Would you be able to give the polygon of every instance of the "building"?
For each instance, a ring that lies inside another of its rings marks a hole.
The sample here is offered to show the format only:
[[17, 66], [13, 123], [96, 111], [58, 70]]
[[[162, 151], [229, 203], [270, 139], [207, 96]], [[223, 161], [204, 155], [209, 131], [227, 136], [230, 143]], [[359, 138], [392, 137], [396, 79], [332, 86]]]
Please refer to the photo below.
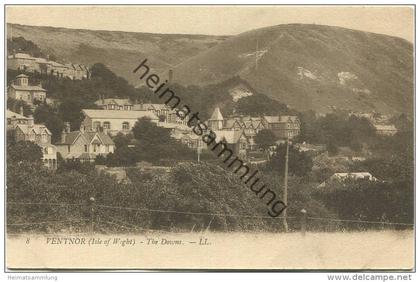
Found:
[[112, 135], [116, 135], [120, 132], [125, 134], [130, 132], [133, 127], [138, 120], [139, 119], [144, 117], [157, 124], [159, 121], [158, 117], [152, 112], [148, 111], [118, 110], [99, 110], [85, 109], [81, 111], [85, 117], [82, 123], [86, 130], [91, 131], [98, 131], [102, 128]]
[[282, 139], [292, 139], [300, 134], [300, 119], [296, 116], [263, 116], [262, 122], [265, 128], [271, 130], [277, 138]]
[[103, 98], [96, 101], [95, 104], [99, 107], [104, 110], [133, 110], [133, 103], [131, 103], [129, 99], [109, 98]]
[[[34, 124], [34, 120], [32, 116], [27, 118], [19, 114], [8, 111], [8, 128], [13, 131], [13, 137], [15, 140], [15, 142], [24, 141], [30, 141], [36, 144], [41, 148], [43, 156], [42, 160], [45, 165], [46, 166], [51, 169], [57, 169], [57, 148], [51, 144], [51, 138], [52, 134], [45, 125], [41, 124]], [[13, 123], [16, 125], [11, 129]]]
[[[244, 130], [213, 130], [213, 131], [216, 135], [215, 143], [221, 142], [227, 144], [228, 148], [230, 148], [235, 156], [237, 156], [241, 158], [246, 158], [247, 154], [248, 144], [248, 140], [244, 134]], [[214, 145], [211, 145], [207, 148], [211, 149]], [[215, 150], [216, 154], [218, 151], [217, 150], [221, 150], [220, 148]]]
[[74, 80], [89, 79], [90, 77], [90, 73], [89, 68], [82, 64], [74, 64], [70, 63], [66, 64], [62, 64], [54, 61], [50, 61], [44, 58], [32, 57], [31, 55], [23, 53], [16, 53], [7, 57], [7, 68], [9, 69], [27, 72], [28, 73], [37, 73], [54, 76], [60, 78], [69, 78]]
[[34, 86], [29, 84], [29, 77], [24, 74], [19, 74], [16, 78], [8, 88], [8, 97], [18, 100], [21, 100], [32, 106], [33, 106], [39, 103], [44, 103], [46, 99], [46, 90], [40, 85]]
[[60, 142], [56, 143], [57, 150], [61, 155], [65, 159], [77, 159], [81, 161], [94, 161], [97, 156], [100, 155], [105, 156], [109, 154], [114, 152], [115, 148], [115, 144], [109, 135], [105, 131], [101, 132], [91, 131], [85, 131], [85, 129], [82, 125], [80, 131], [70, 131], [70, 124], [67, 123], [62, 133]]
[[9, 110], [6, 111], [7, 127], [8, 131], [10, 129], [15, 129], [16, 125], [20, 124], [27, 125], [29, 121], [29, 119], [23, 115], [23, 108], [21, 108], [21, 112], [20, 114], [13, 112]]
[[371, 173], [367, 172], [352, 172], [350, 173], [335, 173], [328, 179], [316, 187], [321, 188], [326, 187], [328, 183], [329, 184], [336, 182], [341, 182], [341, 183], [347, 180], [354, 180], [375, 181], [379, 181], [378, 179], [374, 177]]
[[177, 109], [173, 109], [167, 105], [165, 104], [161, 104], [141, 103], [143, 104], [138, 104], [134, 105], [134, 109], [137, 110], [141, 110], [150, 111], [154, 113], [159, 119], [160, 123], [168, 123], [181, 124], [186, 125], [188, 120], [188, 118], [180, 119], [176, 113], [177, 113]]
[[398, 131], [395, 125], [389, 124], [373, 124], [376, 130], [376, 133], [379, 135], [387, 136], [391, 136], [395, 135]]

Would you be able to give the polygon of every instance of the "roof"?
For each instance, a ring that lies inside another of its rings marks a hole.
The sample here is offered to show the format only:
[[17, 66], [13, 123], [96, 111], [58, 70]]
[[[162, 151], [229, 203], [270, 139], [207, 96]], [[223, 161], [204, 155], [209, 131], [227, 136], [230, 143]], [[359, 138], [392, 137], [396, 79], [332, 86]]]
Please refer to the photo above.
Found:
[[21, 119], [25, 119], [27, 120], [28, 118], [22, 115], [9, 110], [7, 110], [6, 113], [6, 117], [9, 118]]
[[241, 130], [213, 130], [213, 131], [216, 135], [216, 142], [218, 142], [224, 139], [225, 139], [228, 144], [234, 144], [238, 143], [239, 140], [243, 133], [243, 131]]
[[[112, 145], [116, 144], [114, 143], [109, 135], [104, 133], [105, 132], [89, 132], [71, 131], [73, 132], [65, 133], [65, 138], [64, 142], [59, 141], [61, 142], [57, 143], [57, 145], [72, 145], [79, 138], [83, 136], [89, 145], [95, 137], [96, 135], [101, 140], [104, 145]], [[95, 139], [92, 143], [97, 144], [96, 140]]]
[[388, 125], [378, 124], [374, 124], [374, 128], [375, 126], [376, 130], [385, 131], [397, 131], [397, 127], [396, 129], [395, 125]]
[[222, 115], [219, 107], [216, 107], [210, 119], [208, 120], [223, 120], [223, 116]]
[[35, 60], [35, 58], [28, 54], [24, 53], [16, 53], [14, 56], [14, 58], [22, 59], [26, 59]]
[[11, 84], [11, 87], [17, 90], [26, 91], [39, 91], [46, 92], [46, 90], [39, 86], [33, 86], [29, 85], [27, 86], [23, 86], [19, 85]]
[[84, 115], [90, 118], [94, 118], [99, 119], [101, 118], [106, 119], [137, 119], [145, 117], [149, 118], [152, 120], [158, 120], [158, 118], [153, 112], [147, 111], [139, 111], [121, 110], [115, 111], [117, 110], [99, 110], [87, 109], [83, 109], [82, 111]]
[[37, 136], [41, 134], [45, 131], [48, 135], [52, 135], [51, 133], [45, 125], [41, 124], [27, 125], [29, 124], [19, 124], [15, 127], [18, 128], [25, 134], [28, 134], [33, 130]]
[[96, 105], [103, 105], [113, 103], [113, 104], [122, 105], [132, 105], [132, 104], [129, 100], [129, 99], [111, 98], [108, 98], [104, 99], [100, 99], [96, 101], [95, 102]]
[[289, 116], [285, 115], [287, 116], [264, 116], [264, 119], [269, 123], [285, 123], [290, 121], [292, 122], [296, 122], [299, 120], [297, 116]]
[[28, 78], [30, 77], [24, 74], [18, 74], [20, 75], [16, 76], [16, 78]]

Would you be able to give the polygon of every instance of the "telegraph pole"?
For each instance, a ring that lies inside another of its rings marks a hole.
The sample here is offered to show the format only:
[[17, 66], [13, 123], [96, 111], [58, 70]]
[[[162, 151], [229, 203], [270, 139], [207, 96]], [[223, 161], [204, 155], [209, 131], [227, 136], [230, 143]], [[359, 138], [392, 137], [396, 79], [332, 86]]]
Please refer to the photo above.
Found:
[[[288, 205], [288, 165], [289, 145], [289, 138], [287, 135], [286, 144], [286, 150], [285, 161], [284, 180], [284, 186], [283, 197], [283, 201], [286, 206]], [[288, 232], [287, 213], [287, 207], [283, 212], [283, 224], [285, 232]]]

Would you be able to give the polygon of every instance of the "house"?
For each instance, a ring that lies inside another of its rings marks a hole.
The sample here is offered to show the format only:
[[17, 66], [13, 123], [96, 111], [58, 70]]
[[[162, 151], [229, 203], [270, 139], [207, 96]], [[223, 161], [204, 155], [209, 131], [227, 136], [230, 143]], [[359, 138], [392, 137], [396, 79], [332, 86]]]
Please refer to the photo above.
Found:
[[318, 184], [317, 188], [321, 188], [326, 187], [327, 184], [330, 184], [336, 182], [342, 182], [346, 180], [356, 180], [375, 181], [379, 181], [378, 179], [374, 177], [371, 173], [367, 172], [353, 172], [349, 173], [335, 173], [328, 179], [319, 185]]
[[[27, 118], [19, 114], [8, 111], [8, 126], [9, 130], [13, 130], [13, 137], [15, 142], [24, 141], [30, 141], [36, 144], [41, 148], [43, 156], [42, 155], [42, 160], [45, 165], [46, 166], [51, 169], [57, 169], [57, 148], [51, 144], [51, 138], [52, 134], [45, 125], [41, 124], [34, 124], [34, 120], [32, 116], [30, 116]], [[11, 129], [13, 123], [16, 125]], [[10, 119], [11, 123], [9, 126], [9, 120]]]
[[159, 119], [160, 123], [173, 123], [186, 125], [188, 120], [188, 118], [181, 119], [176, 113], [177, 113], [177, 109], [173, 109], [167, 105], [165, 104], [159, 104], [143, 103], [141, 104], [135, 104], [134, 106], [134, 110], [141, 110], [150, 111], [154, 113]]
[[376, 133], [379, 135], [387, 136], [391, 136], [395, 135], [398, 131], [396, 127], [394, 125], [390, 124], [373, 124], [376, 130]]
[[70, 131], [70, 124], [66, 122], [65, 128], [62, 133], [60, 142], [56, 143], [57, 150], [61, 155], [65, 159], [77, 159], [83, 161], [94, 161], [97, 156], [100, 155], [106, 156], [107, 155], [114, 152], [115, 148], [115, 144], [111, 138], [106, 131], [86, 131], [82, 125], [79, 131]]
[[10, 129], [15, 129], [16, 125], [20, 124], [24, 124], [24, 125], [28, 124], [29, 120], [28, 118], [23, 115], [23, 109], [21, 106], [20, 114], [13, 112], [9, 110], [6, 111], [7, 127], [8, 131]]
[[133, 103], [131, 103], [129, 99], [109, 98], [103, 98], [96, 101], [95, 104], [99, 107], [104, 110], [132, 110], [133, 108]]
[[109, 134], [114, 135], [118, 134], [120, 132], [124, 134], [129, 133], [135, 124], [139, 119], [144, 117], [149, 119], [153, 122], [157, 124], [159, 120], [157, 116], [153, 112], [147, 111], [117, 110], [101, 110], [85, 109], [81, 111], [85, 117], [82, 124], [88, 131], [98, 131], [102, 128], [106, 130]]
[[7, 58], [7, 68], [9, 69], [23, 71], [31, 72], [38, 71], [38, 66], [36, 62], [36, 58], [33, 57], [28, 54], [22, 53], [15, 53], [17, 54], [9, 55]]
[[21, 100], [32, 106], [38, 103], [44, 103], [46, 99], [46, 90], [40, 85], [34, 86], [29, 84], [29, 77], [24, 74], [19, 74], [16, 78], [8, 88], [8, 97], [18, 100]]
[[[225, 143], [232, 151], [234, 155], [243, 158], [245, 158], [247, 154], [248, 142], [248, 140], [244, 134], [244, 130], [213, 130], [213, 131], [216, 135], [215, 143], [221, 142]], [[211, 145], [208, 147], [212, 147], [215, 145]]]
[[265, 129], [269, 129], [273, 132], [276, 137], [282, 139], [292, 139], [300, 134], [300, 119], [296, 116], [264, 116], [262, 120]]

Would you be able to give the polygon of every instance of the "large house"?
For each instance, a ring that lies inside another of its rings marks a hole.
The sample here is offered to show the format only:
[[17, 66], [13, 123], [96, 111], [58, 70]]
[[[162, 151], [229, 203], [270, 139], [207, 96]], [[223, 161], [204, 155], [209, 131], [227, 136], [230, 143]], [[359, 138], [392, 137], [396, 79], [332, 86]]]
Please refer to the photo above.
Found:
[[213, 130], [234, 131], [241, 131], [247, 140], [248, 145], [248, 149], [254, 149], [256, 146], [254, 138], [262, 129], [268, 129], [272, 131], [278, 139], [284, 139], [296, 137], [300, 132], [300, 122], [297, 116], [265, 116], [261, 117], [241, 116], [236, 116], [224, 118], [219, 108], [217, 106], [207, 123], [209, 128]]
[[119, 110], [118, 111], [112, 110], [99, 110], [85, 109], [81, 111], [85, 117], [82, 124], [88, 131], [98, 131], [101, 129], [105, 129], [109, 134], [114, 135], [118, 134], [119, 132], [124, 133], [129, 133], [137, 121], [138, 119], [146, 117], [151, 121], [157, 124], [159, 121], [158, 117], [152, 112], [148, 111]]
[[292, 139], [300, 134], [300, 119], [296, 116], [263, 116], [262, 122], [265, 128], [271, 130], [277, 138], [282, 139]]
[[81, 161], [94, 161], [97, 156], [101, 155], [105, 156], [110, 153], [114, 153], [115, 145], [110, 136], [104, 131], [86, 131], [82, 125], [80, 131], [70, 131], [70, 125], [67, 123], [62, 133], [60, 142], [56, 143], [57, 150], [61, 155], [65, 159], [77, 159]]
[[27, 118], [22, 115], [9, 111], [7, 111], [7, 116], [8, 130], [12, 130], [13, 134], [12, 135], [15, 142], [24, 141], [30, 141], [38, 145], [41, 149], [43, 154], [42, 159], [45, 165], [46, 166], [51, 169], [57, 169], [57, 148], [51, 144], [51, 138], [52, 134], [45, 125], [41, 124], [34, 124], [34, 120], [32, 116], [30, 116]]
[[36, 104], [45, 102], [46, 98], [46, 90], [40, 85], [34, 86], [29, 84], [29, 77], [24, 74], [19, 74], [16, 78], [8, 88], [8, 97], [18, 100], [21, 100], [32, 106]]

